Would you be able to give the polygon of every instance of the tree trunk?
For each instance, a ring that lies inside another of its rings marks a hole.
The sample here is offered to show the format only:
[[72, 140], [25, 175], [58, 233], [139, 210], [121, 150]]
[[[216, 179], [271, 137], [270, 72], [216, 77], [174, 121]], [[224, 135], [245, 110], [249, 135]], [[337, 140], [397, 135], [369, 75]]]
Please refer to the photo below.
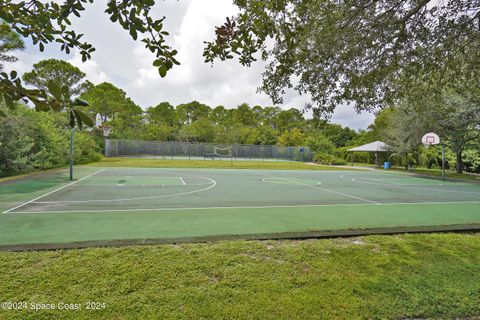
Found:
[[406, 153], [405, 158], [405, 171], [408, 171], [408, 153]]
[[456, 171], [457, 173], [461, 173], [463, 172], [463, 168], [462, 153], [461, 151], [457, 151], [456, 154]]

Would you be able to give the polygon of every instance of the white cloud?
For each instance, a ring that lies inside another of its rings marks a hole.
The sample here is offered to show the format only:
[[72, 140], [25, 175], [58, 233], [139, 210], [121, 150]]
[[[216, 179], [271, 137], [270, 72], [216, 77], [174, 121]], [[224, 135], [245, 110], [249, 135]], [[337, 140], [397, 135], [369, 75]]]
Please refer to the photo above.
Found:
[[341, 124], [344, 126], [347, 126], [353, 129], [366, 129], [369, 124], [373, 123], [375, 117], [374, 114], [365, 112], [359, 113], [355, 112], [352, 106], [348, 105], [339, 105], [336, 109], [331, 119], [331, 122]]
[[76, 50], [72, 58], [68, 60], [69, 63], [79, 68], [85, 73], [88, 80], [95, 84], [99, 84], [103, 82], [109, 82], [111, 81], [105, 72], [102, 71], [99, 65], [95, 60], [91, 59], [86, 61], [87, 62], [82, 62], [82, 58], [81, 54]]

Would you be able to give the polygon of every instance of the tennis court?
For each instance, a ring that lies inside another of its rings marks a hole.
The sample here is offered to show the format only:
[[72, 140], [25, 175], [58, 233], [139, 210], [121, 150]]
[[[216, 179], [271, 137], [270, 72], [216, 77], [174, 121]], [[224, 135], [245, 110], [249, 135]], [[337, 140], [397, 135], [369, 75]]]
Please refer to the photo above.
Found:
[[126, 168], [77, 167], [75, 181], [69, 182], [66, 169], [4, 182], [0, 186], [0, 245], [4, 248], [48, 248], [131, 243], [142, 243], [241, 238], [251, 239], [344, 235], [383, 232], [423, 231], [476, 229], [480, 227], [480, 183], [446, 181], [396, 173], [361, 171], [207, 169]]

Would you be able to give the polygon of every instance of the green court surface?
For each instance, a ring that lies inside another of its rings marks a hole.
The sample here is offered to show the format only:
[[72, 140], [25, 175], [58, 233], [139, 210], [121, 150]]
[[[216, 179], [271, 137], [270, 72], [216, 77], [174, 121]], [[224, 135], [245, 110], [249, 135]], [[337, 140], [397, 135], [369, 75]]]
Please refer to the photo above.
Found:
[[67, 170], [59, 170], [19, 178], [0, 183], [0, 248], [7, 249], [72, 247], [94, 245], [165, 242], [238, 238], [252, 239], [343, 235], [386, 232], [480, 229], [480, 184], [464, 182], [448, 182], [405, 174], [363, 171], [212, 169], [126, 168], [77, 167], [75, 181], [69, 182]]

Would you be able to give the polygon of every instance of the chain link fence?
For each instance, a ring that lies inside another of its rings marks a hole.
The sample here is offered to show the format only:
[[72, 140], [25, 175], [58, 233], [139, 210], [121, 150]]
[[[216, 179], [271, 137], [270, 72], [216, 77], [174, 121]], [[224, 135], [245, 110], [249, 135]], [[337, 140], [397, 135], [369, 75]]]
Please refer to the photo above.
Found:
[[[166, 141], [121, 140], [114, 139], [107, 139], [105, 145], [105, 157], [132, 157], [168, 159], [202, 159], [248, 161], [252, 160], [275, 161], [302, 161], [307, 162], [313, 160], [313, 154], [308, 147], [284, 147], [273, 145], [261, 145], [227, 144], [200, 143], [190, 142]], [[227, 155], [219, 155], [214, 151], [220, 148], [231, 148], [231, 152]]]

